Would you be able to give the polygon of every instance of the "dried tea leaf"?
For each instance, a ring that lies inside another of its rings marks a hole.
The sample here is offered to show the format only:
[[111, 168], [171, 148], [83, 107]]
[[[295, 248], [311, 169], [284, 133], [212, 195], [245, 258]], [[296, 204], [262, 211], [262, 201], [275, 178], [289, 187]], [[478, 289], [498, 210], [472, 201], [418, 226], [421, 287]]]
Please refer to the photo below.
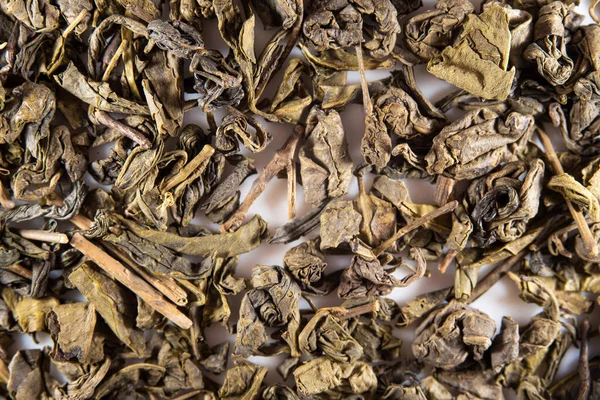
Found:
[[360, 233], [359, 229], [362, 218], [360, 214], [353, 208], [353, 202], [341, 200], [337, 200], [327, 205], [320, 217], [321, 227], [320, 232], [321, 240], [320, 249], [324, 250], [338, 247], [340, 244], [349, 242], [354, 237]]
[[131, 221], [122, 218], [121, 221], [124, 225], [138, 236], [149, 241], [166, 247], [177, 252], [190, 255], [202, 256], [207, 257], [216, 253], [218, 257], [227, 258], [246, 253], [259, 246], [267, 231], [267, 226], [265, 221], [258, 214], [236, 231], [195, 237], [183, 237], [173, 233], [158, 231], [144, 228]]
[[484, 352], [492, 345], [492, 338], [496, 329], [496, 323], [488, 316], [480, 311], [466, 306], [457, 301], [453, 301], [447, 305], [433, 310], [417, 328], [415, 332], [416, 336], [412, 345], [413, 353], [418, 359], [439, 368], [449, 369], [459, 365], [466, 361], [470, 355], [476, 360], [482, 359]]
[[305, 362], [296, 369], [293, 374], [299, 393], [303, 396], [325, 395], [329, 396], [342, 397], [348, 394], [359, 394], [373, 392], [377, 386], [377, 378], [371, 366], [363, 362], [347, 363], [342, 363], [333, 361], [325, 357], [319, 357]]
[[71, 61], [65, 71], [55, 76], [55, 80], [61, 87], [88, 104], [106, 112], [116, 112], [128, 114], [135, 114], [148, 115], [149, 111], [148, 107], [122, 97], [116, 94], [107, 83], [94, 81], [82, 74], [75, 65]]
[[102, 273], [98, 271], [89, 263], [83, 263], [69, 275], [69, 281], [75, 286], [102, 317], [106, 323], [119, 339], [138, 355], [144, 354], [145, 346], [143, 332], [135, 328], [136, 298], [131, 299], [131, 294], [123, 287]]
[[53, 358], [58, 361], [68, 361], [74, 359], [83, 364], [99, 361], [98, 359], [92, 359], [93, 344], [94, 340], [94, 332], [96, 324], [96, 311], [93, 305], [89, 303], [74, 303], [55, 306], [46, 316], [47, 324], [54, 341]]
[[472, 182], [469, 187], [467, 195], [471, 219], [474, 226], [472, 237], [479, 245], [486, 247], [498, 240], [507, 243], [519, 238], [526, 232], [528, 221], [537, 215], [539, 206], [545, 165], [541, 159], [534, 159], [528, 164], [517, 161], [505, 164], [502, 168]]
[[300, 173], [306, 202], [312, 205], [318, 205], [327, 199], [339, 197], [347, 193], [352, 173], [352, 162], [349, 156], [347, 143], [340, 115], [335, 110], [325, 111], [316, 106], [311, 109], [307, 119], [306, 140], [299, 150]]
[[427, 70], [437, 77], [444, 80], [477, 96], [487, 99], [504, 100], [508, 97], [515, 74], [514, 67], [507, 72], [510, 49], [511, 34], [509, 27], [509, 18], [507, 9], [497, 4], [493, 4], [478, 15], [469, 14], [463, 25], [463, 31], [459, 39], [453, 46], [444, 48], [441, 54], [430, 59]]
[[253, 268], [252, 289], [245, 294], [240, 307], [240, 317], [238, 321], [236, 343], [234, 353], [246, 357], [252, 355], [260, 355], [268, 345], [267, 328], [278, 328], [281, 332], [281, 338], [288, 344], [290, 355], [294, 357], [299, 356], [298, 345], [298, 336], [300, 325], [300, 315], [298, 304], [301, 293], [300, 289], [287, 273], [280, 267], [257, 266]]
[[405, 29], [406, 43], [410, 50], [425, 62], [440, 54], [440, 52], [453, 43], [459, 29], [466, 17], [474, 11], [474, 6], [469, 0], [440, 0], [435, 4], [435, 8], [416, 15], [410, 18], [407, 23]]
[[438, 136], [434, 138], [432, 147], [425, 159], [427, 163], [427, 171], [432, 174], [443, 174], [457, 180], [478, 178], [499, 165], [512, 159], [523, 150], [533, 132], [534, 122], [532, 116], [511, 112], [505, 118], [489, 110], [481, 109], [469, 113], [457, 121], [443, 128]]
[[572, 7], [558, 1], [554, 1], [542, 7], [535, 26], [534, 35], [534, 42], [528, 46], [523, 55], [526, 60], [537, 63], [538, 73], [548, 81], [553, 86], [562, 85], [568, 80], [572, 73], [574, 63], [567, 53], [566, 46], [568, 39], [564, 36], [569, 35], [565, 26], [571, 17]]
[[253, 364], [246, 361], [238, 361], [234, 367], [228, 370], [222, 386], [218, 392], [219, 398], [226, 399], [252, 399], [258, 394], [263, 380], [266, 375], [268, 369], [264, 367]]

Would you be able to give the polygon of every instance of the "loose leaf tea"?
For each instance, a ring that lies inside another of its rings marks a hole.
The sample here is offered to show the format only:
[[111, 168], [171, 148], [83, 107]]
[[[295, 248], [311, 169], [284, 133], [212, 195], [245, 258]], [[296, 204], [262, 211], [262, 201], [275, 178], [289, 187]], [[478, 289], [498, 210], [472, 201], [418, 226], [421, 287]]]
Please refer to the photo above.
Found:
[[[577, 1], [499, 1], [441, 0], [424, 4], [419, 0], [101, 0], [0, 0], [0, 397], [8, 399], [191, 399], [340, 400], [595, 399], [600, 398], [600, 360], [596, 341], [600, 296], [600, 25], [586, 22]], [[435, 87], [437, 103], [421, 85], [423, 76], [440, 78], [456, 88]], [[493, 291], [495, 309], [488, 309], [490, 289], [502, 279], [503, 289]], [[597, 22], [596, 1], [587, 1], [589, 16]], [[275, 226], [266, 216], [288, 210]], [[512, 312], [522, 301], [533, 308]]]

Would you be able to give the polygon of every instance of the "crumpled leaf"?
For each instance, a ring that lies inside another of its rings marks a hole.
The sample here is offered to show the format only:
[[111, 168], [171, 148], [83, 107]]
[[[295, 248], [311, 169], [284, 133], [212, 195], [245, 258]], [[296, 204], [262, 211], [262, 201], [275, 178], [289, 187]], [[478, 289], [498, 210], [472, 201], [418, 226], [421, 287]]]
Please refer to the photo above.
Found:
[[252, 355], [260, 355], [269, 345], [268, 341], [267, 328], [280, 328], [282, 337], [288, 345], [291, 356], [295, 357], [300, 355], [298, 348], [298, 336], [300, 325], [300, 312], [298, 306], [301, 293], [300, 289], [285, 271], [279, 267], [257, 266], [253, 268], [252, 289], [245, 294], [240, 307], [240, 316], [237, 326], [236, 344], [234, 352], [244, 357]]
[[[224, 153], [239, 152], [238, 140], [249, 150], [254, 153], [262, 152], [272, 140], [271, 134], [255, 119], [240, 112], [232, 107], [227, 107], [229, 114], [224, 117], [216, 133], [216, 148]], [[255, 129], [255, 133], [250, 133], [248, 125]]]
[[[539, 159], [535, 159], [528, 163], [517, 161], [505, 164], [502, 168], [472, 182], [469, 187], [467, 194], [467, 200], [474, 229], [471, 237], [481, 246], [486, 247], [498, 240], [504, 242], [510, 242], [522, 236], [526, 230], [528, 221], [537, 215], [542, 188], [545, 163]], [[519, 178], [524, 173], [523, 178]]]
[[285, 254], [283, 260], [283, 264], [303, 291], [313, 294], [326, 294], [329, 288], [323, 288], [321, 287], [325, 279], [324, 272], [327, 266], [324, 256], [319, 249], [318, 241], [313, 240], [309, 240], [298, 245], [288, 250]]
[[120, 340], [140, 356], [144, 353], [145, 347], [143, 332], [135, 328], [136, 299], [131, 297], [131, 293], [107, 276], [95, 269], [91, 263], [84, 263], [70, 273], [69, 280], [82, 294], [101, 316], [110, 328]]
[[430, 174], [442, 174], [457, 180], [477, 178], [492, 170], [497, 166], [512, 159], [523, 150], [532, 134], [534, 127], [533, 117], [512, 112], [505, 117], [499, 115], [492, 111], [481, 109], [467, 114], [462, 118], [442, 129], [439, 135], [434, 138], [432, 148], [426, 156], [427, 170]]
[[600, 221], [600, 203], [597, 197], [588, 189], [578, 182], [570, 175], [566, 173], [553, 176], [548, 183], [548, 188], [560, 193], [564, 198], [576, 204], [581, 208], [586, 210], [590, 218], [595, 222]]
[[564, 111], [559, 103], [552, 103], [549, 107], [549, 114], [554, 125], [560, 128], [563, 139], [568, 149], [578, 154], [585, 156], [590, 156], [600, 154], [600, 148], [597, 144], [596, 138], [600, 129], [598, 123], [600, 115], [600, 72], [595, 71], [577, 81], [574, 86], [575, 101], [570, 110], [568, 117], [568, 121]]
[[266, 237], [267, 229], [266, 223], [258, 214], [245, 224], [240, 227], [237, 231], [211, 235], [194, 237], [183, 237], [173, 233], [158, 231], [144, 228], [129, 220], [121, 219], [121, 221], [124, 225], [138, 236], [155, 243], [184, 254], [193, 255], [198, 255], [206, 257], [215, 254], [219, 257], [227, 258], [246, 253], [259, 246], [262, 240]]
[[55, 76], [56, 82], [63, 88], [84, 102], [106, 112], [116, 112], [128, 114], [135, 114], [148, 115], [149, 111], [148, 107], [120, 96], [113, 91], [107, 83], [93, 81], [81, 73], [72, 61], [67, 67], [65, 71]]
[[304, 354], [313, 355], [324, 355], [335, 361], [340, 362], [353, 363], [359, 360], [363, 355], [363, 348], [352, 336], [348, 329], [347, 323], [339, 319], [327, 309], [319, 309], [304, 327], [300, 333], [298, 338], [300, 351]]
[[321, 394], [326, 395], [330, 398], [339, 399], [345, 398], [347, 394], [357, 394], [373, 392], [377, 386], [377, 378], [371, 366], [365, 362], [345, 363], [336, 362], [324, 357], [319, 357], [305, 362], [294, 370], [293, 374], [297, 387], [298, 392], [303, 396], [312, 396]]
[[321, 227], [320, 233], [321, 239], [320, 249], [324, 250], [338, 247], [340, 244], [349, 242], [355, 236], [359, 234], [359, 229], [362, 218], [360, 214], [353, 209], [353, 203], [349, 201], [338, 200], [328, 204], [320, 217]]
[[81, 363], [88, 364], [88, 363], [102, 361], [99, 359], [93, 359], [92, 348], [94, 340], [94, 332], [96, 325], [96, 310], [91, 303], [80, 303], [64, 304], [55, 306], [47, 313], [46, 318], [47, 324], [54, 341], [53, 358], [59, 361], [68, 361], [74, 359]]
[[534, 42], [528, 46], [523, 55], [526, 60], [537, 63], [538, 73], [553, 86], [562, 85], [568, 80], [572, 73], [574, 64], [572, 60], [568, 55], [566, 49], [568, 33], [565, 26], [572, 17], [572, 6], [569, 6], [559, 1], [555, 1], [542, 7], [540, 10], [534, 31]]
[[486, 99], [505, 100], [509, 95], [516, 70], [513, 68], [507, 72], [510, 49], [510, 39], [509, 18], [507, 9], [497, 4], [493, 4], [478, 15], [468, 15], [462, 26], [463, 31], [457, 42], [450, 47], [446, 47], [440, 54], [430, 59], [427, 68], [428, 72], [446, 81], [475, 95]]
[[339, 197], [347, 193], [352, 175], [352, 163], [348, 151], [348, 145], [345, 137], [345, 133], [339, 113], [334, 110], [325, 111], [316, 106], [311, 109], [307, 118], [306, 139], [299, 152], [300, 173], [306, 202], [314, 206], [322, 203], [325, 199]]
[[252, 399], [258, 394], [261, 384], [267, 373], [268, 369], [264, 367], [245, 361], [238, 361], [236, 365], [227, 371], [224, 382], [218, 392], [219, 398], [226, 399]]
[[426, 270], [426, 263], [423, 252], [420, 248], [411, 248], [411, 255], [417, 260], [417, 265], [414, 272], [401, 279], [396, 278], [384, 269], [380, 262], [377, 258], [368, 259], [360, 255], [355, 255], [352, 259], [350, 266], [343, 272], [338, 289], [338, 296], [343, 299], [350, 298], [363, 298], [373, 296], [382, 296], [390, 293], [394, 287], [405, 287], [422, 278]]
[[492, 319], [481, 311], [468, 307], [457, 301], [452, 301], [447, 305], [433, 310], [417, 328], [415, 332], [416, 336], [411, 347], [416, 358], [436, 367], [447, 369], [455, 367], [463, 363], [470, 355], [476, 360], [482, 359], [484, 352], [492, 345], [492, 338], [495, 333], [496, 325]]
[[408, 48], [425, 62], [440, 54], [440, 52], [453, 43], [455, 37], [466, 16], [474, 11], [474, 6], [469, 0], [440, 0], [435, 4], [435, 8], [416, 15], [410, 18], [407, 23], [405, 29], [405, 38]]
[[[308, 14], [303, 23], [303, 34], [309, 46], [318, 51], [342, 49], [352, 47], [362, 43], [368, 55], [374, 58], [382, 58], [390, 54], [394, 47], [396, 40], [396, 35], [401, 31], [397, 19], [397, 11], [389, 0], [371, 1], [366, 2], [359, 0], [319, 0], [312, 3]], [[369, 24], [363, 21], [368, 18]]]

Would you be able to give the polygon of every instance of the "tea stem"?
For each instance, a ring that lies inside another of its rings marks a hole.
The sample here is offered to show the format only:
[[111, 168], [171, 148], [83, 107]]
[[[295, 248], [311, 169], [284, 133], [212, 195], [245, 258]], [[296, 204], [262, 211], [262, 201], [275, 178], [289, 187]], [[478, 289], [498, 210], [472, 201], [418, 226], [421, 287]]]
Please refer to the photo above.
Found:
[[288, 219], [293, 220], [296, 215], [296, 191], [297, 187], [296, 176], [296, 164], [293, 158], [288, 162], [287, 171], [287, 187], [288, 209]]
[[149, 139], [145, 137], [142, 133], [135, 129], [111, 117], [107, 112], [101, 110], [95, 109], [94, 116], [99, 123], [113, 129], [118, 130], [122, 134], [137, 143], [145, 149], [149, 149], [152, 145]]
[[61, 35], [63, 38], [67, 38], [70, 34], [81, 22], [85, 17], [87, 15], [88, 11], [84, 9], [77, 16]]
[[357, 56], [358, 66], [360, 77], [363, 100], [364, 111], [367, 115], [371, 115], [373, 112], [373, 107], [369, 93], [368, 84], [366, 77], [363, 57], [361, 43], [355, 47]]
[[[577, 226], [583, 240], [586, 252], [588, 252], [590, 258], [595, 258], [599, 252], [597, 243], [586, 221], [585, 217], [581, 211], [576, 209], [570, 200], [565, 198], [565, 201], [570, 212]], [[537, 133], [545, 149], [549, 161], [555, 174], [559, 175], [564, 173], [564, 170], [549, 138], [545, 132], [541, 129], [537, 127]]]
[[108, 64], [102, 77], [102, 82], [107, 82], [114, 68], [115, 68], [125, 49], [128, 44], [128, 40], [122, 40], [114, 55], [111, 58]]
[[8, 192], [2, 182], [0, 180], [0, 203], [5, 210], [10, 210], [14, 208], [15, 207], [15, 203], [10, 196]]
[[144, 270], [144, 269], [139, 266], [126, 254], [120, 251], [117, 247], [110, 243], [103, 242], [103, 244], [114, 256], [118, 258], [130, 268], [144, 279], [174, 303], [179, 306], [184, 306], [188, 303], [187, 294], [184, 289], [180, 287], [174, 279], [169, 276]]
[[437, 177], [436, 185], [434, 195], [434, 202], [438, 205], [442, 205], [447, 203], [451, 200], [455, 200], [455, 194], [454, 187], [455, 189], [456, 180], [441, 175]]
[[57, 232], [52, 232], [41, 230], [18, 229], [17, 232], [19, 235], [26, 239], [43, 242], [64, 244], [69, 243], [69, 239], [67, 235], [63, 233]]
[[448, 251], [442, 260], [438, 265], [438, 269], [440, 273], [444, 274], [449, 266], [458, 254], [459, 252], [456, 250], [448, 250]]
[[525, 257], [526, 253], [525, 251], [521, 251], [521, 252], [509, 258], [503, 263], [501, 265], [497, 266], [482, 279], [477, 284], [473, 290], [470, 297], [467, 301], [469, 303], [473, 302], [485, 293], [510, 271]]
[[209, 145], [205, 145], [200, 152], [177, 173], [162, 184], [160, 190], [161, 193], [165, 193], [184, 181], [192, 174], [200, 174], [206, 169], [207, 163], [204, 163], [215, 153], [215, 149]]
[[[146, 272], [143, 276], [149, 283], [177, 305], [183, 305], [187, 304], [187, 294], [177, 283], [173, 278], [165, 275], [159, 277]], [[116, 257], [133, 269], [138, 272], [143, 270], [128, 256], [122, 252], [115, 246], [110, 243], [104, 242], [104, 246], [108, 248], [112, 253]], [[80, 214], [79, 214], [70, 219], [70, 222], [82, 230], [89, 230], [93, 223], [90, 219]], [[62, 199], [57, 198], [47, 200], [49, 203], [59, 206], [63, 204]]]
[[17, 263], [16, 263], [9, 266], [2, 268], [16, 274], [24, 278], [32, 280], [33, 276], [32, 272], [28, 269]]
[[174, 305], [163, 298], [162, 294], [158, 292], [138, 275], [134, 274], [118, 261], [80, 234], [76, 233], [69, 243], [114, 278], [146, 302], [153, 308], [175, 324], [183, 329], [189, 329], [192, 325], [192, 321], [185, 315]]
[[359, 316], [368, 313], [373, 313], [379, 311], [379, 301], [374, 301], [372, 302], [351, 308], [339, 307], [334, 307], [330, 309], [333, 314], [340, 320], [347, 319]]
[[[253, 183], [249, 192], [242, 203], [234, 214], [220, 228], [221, 232], [234, 231], [242, 225], [250, 208], [254, 202], [266, 188], [268, 183], [282, 170], [289, 167], [289, 163], [293, 161], [297, 145], [303, 137], [305, 129], [302, 125], [297, 125], [293, 132], [284, 144], [275, 154], [273, 158], [260, 173]], [[288, 175], [288, 179], [295, 179], [295, 177], [291, 178]]]
[[10, 373], [6, 364], [4, 360], [0, 359], [0, 381], [6, 384], [9, 382], [10, 377]]
[[588, 333], [590, 326], [589, 320], [586, 318], [580, 323], [580, 336], [581, 344], [578, 370], [580, 381], [580, 389], [578, 395], [578, 400], [587, 400], [590, 390], [591, 381], [589, 363], [589, 346]]
[[390, 238], [373, 250], [374, 255], [378, 256], [395, 243], [398, 239], [415, 229], [420, 227], [430, 221], [452, 211], [458, 207], [459, 202], [455, 200], [423, 216], [412, 221], [399, 230]]

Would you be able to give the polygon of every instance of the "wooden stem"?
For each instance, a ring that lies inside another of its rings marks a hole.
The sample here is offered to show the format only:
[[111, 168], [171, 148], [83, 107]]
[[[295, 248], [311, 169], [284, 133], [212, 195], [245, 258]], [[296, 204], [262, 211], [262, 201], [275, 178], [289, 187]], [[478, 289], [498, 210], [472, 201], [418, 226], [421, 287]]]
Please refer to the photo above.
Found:
[[584, 319], [581, 323], [580, 328], [580, 336], [581, 344], [578, 370], [580, 381], [580, 389], [578, 395], [578, 400], [587, 400], [589, 395], [591, 383], [589, 363], [589, 346], [588, 333], [590, 326], [588, 319]]
[[485, 293], [503, 277], [515, 267], [525, 256], [527, 252], [523, 251], [509, 258], [503, 263], [496, 267], [479, 282], [477, 284], [473, 290], [471, 296], [467, 301], [469, 303], [474, 302], [478, 298]]
[[287, 169], [287, 183], [288, 213], [288, 219], [293, 220], [296, 215], [296, 190], [297, 186], [296, 181], [296, 165], [293, 158], [289, 162]]
[[57, 243], [64, 244], [69, 243], [69, 239], [67, 235], [63, 233], [57, 232], [52, 232], [41, 230], [18, 229], [17, 232], [20, 236], [26, 239], [37, 241], [52, 243]]
[[294, 129], [293, 133], [276, 153], [272, 160], [266, 166], [255, 180], [249, 192], [242, 203], [234, 214], [220, 228], [221, 232], [234, 231], [242, 225], [251, 206], [254, 202], [266, 188], [267, 185], [280, 171], [289, 166], [289, 162], [294, 159], [295, 151], [297, 146], [304, 134], [304, 127], [297, 125]]
[[10, 210], [14, 208], [15, 207], [15, 203], [10, 196], [8, 192], [1, 181], [0, 182], [0, 203], [5, 210]]
[[351, 318], [359, 316], [368, 313], [378, 312], [379, 308], [379, 301], [373, 301], [372, 302], [358, 306], [350, 308], [340, 307], [335, 307], [331, 308], [331, 312], [336, 315], [337, 318], [342, 320]]
[[358, 64], [363, 100], [363, 104], [366, 115], [371, 115], [373, 112], [373, 106], [370, 97], [369, 93], [368, 84], [365, 72], [361, 43], [355, 47]]
[[152, 145], [149, 139], [145, 137], [142, 133], [135, 129], [111, 117], [107, 112], [101, 110], [95, 109], [94, 116], [99, 123], [113, 129], [118, 130], [122, 134], [137, 143], [142, 147], [146, 149], [150, 149]]
[[442, 205], [447, 203], [450, 201], [455, 199], [455, 194], [454, 190], [456, 182], [454, 179], [446, 177], [440, 175], [437, 179], [436, 186], [434, 194], [434, 202], [438, 205]]
[[452, 262], [458, 254], [459, 252], [455, 250], [448, 250], [448, 251], [443, 259], [438, 265], [438, 270], [443, 274], [445, 273], [448, 267]]
[[[176, 174], [170, 178], [161, 185], [160, 192], [164, 193], [170, 190], [177, 185], [182, 182], [189, 177], [192, 173], [196, 173], [198, 168], [206, 161], [215, 153], [215, 149], [209, 145], [205, 145], [201, 151]], [[205, 164], [202, 170], [206, 169], [206, 164]]]
[[183, 329], [188, 329], [192, 326], [192, 322], [188, 317], [178, 310], [176, 306], [164, 299], [162, 295], [158, 292], [144, 280], [130, 271], [125, 266], [102, 250], [79, 233], [76, 233], [69, 243], [114, 278], [142, 299], [158, 312]]
[[174, 279], [166, 275], [158, 276], [149, 271], [145, 270], [139, 266], [126, 254], [122, 252], [115, 246], [110, 243], [104, 242], [102, 243], [112, 253], [130, 268], [151, 284], [155, 288], [178, 306], [183, 306], [187, 304], [187, 295], [184, 289], [179, 286]]
[[[579, 209], [578, 211], [569, 199], [564, 199], [572, 216], [577, 226], [584, 243], [585, 250], [589, 253], [590, 258], [595, 258], [599, 252], [597, 243], [589, 227], [583, 214]], [[537, 128], [537, 133], [545, 149], [548, 159], [555, 174], [563, 174], [564, 170], [549, 138], [545, 132], [539, 128]]]
[[378, 256], [388, 248], [393, 245], [393, 243], [408, 233], [432, 220], [452, 211], [458, 207], [459, 202], [455, 200], [435, 210], [409, 223], [399, 230], [390, 238], [373, 250], [374, 255]]
[[3, 268], [18, 275], [24, 278], [31, 280], [33, 276], [32, 272], [28, 269], [17, 263]]
[[[149, 282], [149, 283], [177, 305], [183, 305], [187, 304], [187, 293], [177, 283], [174, 279], [166, 275], [156, 276], [143, 270], [132, 260], [115, 246], [110, 243], [104, 242], [104, 244], [111, 252], [115, 256], [135, 271], [139, 273], [143, 271], [140, 275]], [[81, 230], [89, 230], [92, 225], [92, 221], [88, 218], [79, 214], [69, 220]], [[48, 203], [60, 206], [64, 203], [58, 198], [48, 200]]]
[[129, 44], [127, 40], [122, 40], [114, 55], [111, 58], [110, 62], [109, 62], [101, 79], [103, 82], [107, 82], [113, 70], [116, 66], [123, 53], [125, 49]]

